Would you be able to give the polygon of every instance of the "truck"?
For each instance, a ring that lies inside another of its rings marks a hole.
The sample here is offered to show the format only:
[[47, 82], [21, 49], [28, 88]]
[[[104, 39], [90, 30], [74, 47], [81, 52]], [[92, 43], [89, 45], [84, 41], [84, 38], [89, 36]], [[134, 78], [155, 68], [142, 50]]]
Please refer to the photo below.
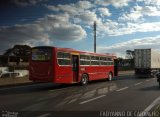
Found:
[[135, 75], [138, 76], [148, 76], [146, 77], [156, 75], [156, 72], [157, 74], [160, 70], [160, 53], [159, 53], [154, 50], [150, 48], [148, 49], [136, 49], [134, 50], [135, 54], [135, 61], [134, 59], [135, 67]]

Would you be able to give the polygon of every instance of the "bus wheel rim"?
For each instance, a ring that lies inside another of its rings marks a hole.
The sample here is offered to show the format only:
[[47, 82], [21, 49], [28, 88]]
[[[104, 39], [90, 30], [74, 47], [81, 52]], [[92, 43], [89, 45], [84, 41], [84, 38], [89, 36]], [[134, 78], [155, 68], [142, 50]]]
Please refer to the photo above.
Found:
[[83, 84], [86, 84], [87, 82], [87, 76], [83, 76], [82, 81]]
[[109, 78], [110, 82], [112, 79], [112, 75], [113, 74], [109, 73]]

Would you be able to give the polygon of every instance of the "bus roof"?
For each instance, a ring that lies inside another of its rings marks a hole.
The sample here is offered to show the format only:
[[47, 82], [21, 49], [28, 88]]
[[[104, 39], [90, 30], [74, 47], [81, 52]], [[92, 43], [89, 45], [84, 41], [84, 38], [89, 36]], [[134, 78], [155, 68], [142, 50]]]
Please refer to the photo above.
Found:
[[104, 56], [102, 55], [107, 56], [115, 56], [116, 58], [116, 55], [112, 53], [97, 53], [86, 51], [81, 51], [70, 48], [59, 48], [58, 46], [57, 50], [67, 51], [71, 52], [75, 52], [79, 53], [88, 54], [100, 55]]
[[81, 51], [70, 48], [63, 48], [51, 46], [37, 46], [32, 48], [54, 48], [61, 51], [64, 51], [76, 53], [90, 54], [97, 55], [106, 56], [110, 56], [116, 58], [117, 58], [115, 54], [113, 53], [97, 53], [86, 51]]

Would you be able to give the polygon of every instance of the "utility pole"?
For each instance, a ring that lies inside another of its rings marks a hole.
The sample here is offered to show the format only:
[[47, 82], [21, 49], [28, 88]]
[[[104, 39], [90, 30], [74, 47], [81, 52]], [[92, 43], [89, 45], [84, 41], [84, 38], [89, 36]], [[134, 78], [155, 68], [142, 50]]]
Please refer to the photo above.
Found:
[[95, 20], [93, 25], [94, 29], [94, 51], [96, 54], [96, 22]]

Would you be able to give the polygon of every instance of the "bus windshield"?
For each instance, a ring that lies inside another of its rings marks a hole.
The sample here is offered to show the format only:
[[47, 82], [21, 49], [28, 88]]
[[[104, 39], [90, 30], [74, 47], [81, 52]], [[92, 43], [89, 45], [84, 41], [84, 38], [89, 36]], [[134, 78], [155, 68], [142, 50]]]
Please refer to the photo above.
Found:
[[47, 61], [51, 59], [51, 49], [49, 48], [33, 48], [32, 51], [32, 60], [35, 61]]

